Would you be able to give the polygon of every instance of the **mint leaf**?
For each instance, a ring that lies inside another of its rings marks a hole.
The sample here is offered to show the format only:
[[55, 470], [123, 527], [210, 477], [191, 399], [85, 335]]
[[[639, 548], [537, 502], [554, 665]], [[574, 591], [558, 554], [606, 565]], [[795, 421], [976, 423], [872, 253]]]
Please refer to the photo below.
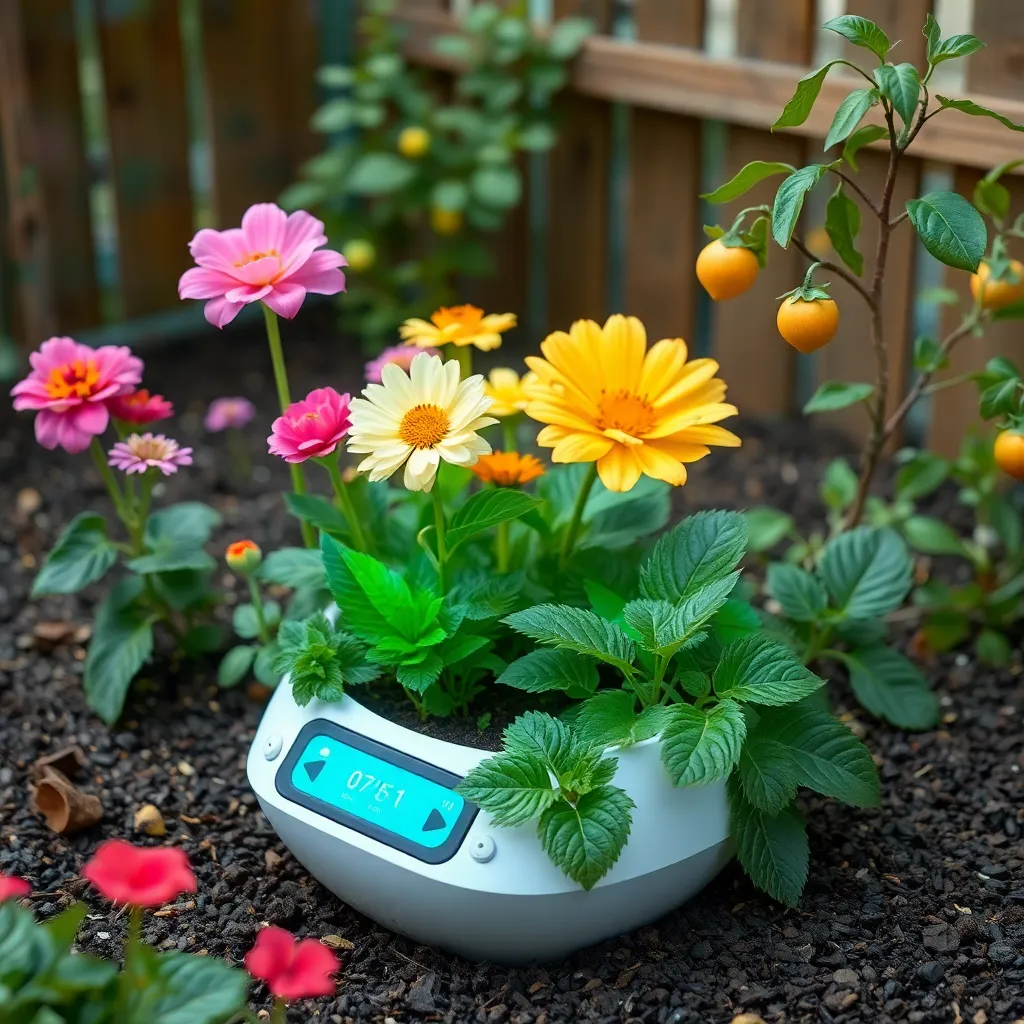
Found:
[[626, 623], [638, 633], [646, 650], [669, 655], [692, 639], [706, 627], [726, 601], [735, 586], [739, 573], [733, 572], [708, 584], [684, 599], [677, 605], [664, 600], [640, 599], [625, 604], [623, 615]]
[[727, 777], [737, 763], [746, 732], [746, 723], [742, 710], [734, 700], [726, 699], [706, 711], [687, 704], [679, 704], [672, 707], [672, 715], [663, 729], [661, 741], [662, 761], [676, 785], [704, 785]]
[[588, 745], [601, 748], [617, 745], [628, 745], [634, 741], [633, 734], [638, 718], [635, 710], [636, 698], [634, 693], [624, 690], [603, 690], [580, 704], [573, 722], [573, 729]]
[[738, 771], [743, 794], [752, 805], [772, 815], [778, 814], [793, 801], [797, 790], [796, 766], [785, 747], [755, 734], [747, 739], [741, 752]]
[[542, 503], [532, 496], [513, 488], [493, 488], [475, 492], [452, 516], [445, 530], [445, 537], [449, 550], [453, 550], [466, 540], [478, 533], [495, 526], [518, 518], [539, 507]]
[[523, 753], [506, 752], [489, 758], [470, 770], [456, 789], [462, 796], [478, 805], [492, 815], [492, 824], [507, 827], [519, 825], [540, 815], [556, 798], [547, 767], [538, 759]]
[[396, 678], [400, 685], [421, 695], [437, 681], [444, 666], [442, 660], [435, 654], [429, 652], [423, 660], [416, 663], [407, 663], [399, 664], [396, 669]]
[[557, 649], [542, 649], [534, 651], [511, 663], [497, 679], [497, 683], [514, 687], [527, 692], [537, 693], [560, 689], [573, 699], [580, 699], [590, 696], [596, 690], [599, 680], [597, 669], [593, 661], [569, 651]]
[[842, 659], [849, 669], [851, 686], [859, 702], [872, 714], [900, 728], [911, 730], [926, 730], [935, 727], [940, 719], [940, 709], [937, 697], [930, 689], [927, 681], [914, 664], [890, 647], [860, 648], [844, 655]]
[[887, 614], [901, 605], [912, 584], [912, 564], [905, 543], [895, 531], [885, 528], [859, 527], [839, 535], [827, 544], [820, 563], [819, 572], [836, 609], [853, 619], [871, 618]]
[[539, 760], [557, 778], [571, 771], [580, 755], [580, 747], [564, 723], [542, 712], [530, 711], [522, 715], [506, 728], [503, 737], [504, 749], [510, 753]]
[[161, 573], [184, 570], [210, 570], [216, 567], [215, 561], [202, 548], [209, 541], [212, 530], [221, 523], [221, 515], [202, 502], [183, 502], [162, 509], [148, 516], [144, 532], [145, 554], [128, 562], [129, 568], [141, 574]]
[[32, 598], [50, 594], [75, 593], [104, 576], [117, 560], [117, 546], [108, 538], [106, 520], [97, 513], [85, 512], [77, 515], [65, 529], [48, 555], [32, 586]]
[[525, 583], [525, 575], [520, 572], [496, 575], [489, 575], [482, 572], [478, 574], [459, 575], [448, 595], [449, 605], [461, 607], [464, 617], [472, 621], [484, 621], [498, 618], [510, 612], [518, 602]]
[[787, 646], [762, 634], [751, 634], [728, 645], [714, 674], [714, 692], [720, 698], [731, 697], [736, 700], [771, 706], [789, 704], [802, 699], [822, 686], [824, 681], [806, 668]]
[[557, 801], [545, 810], [538, 825], [538, 833], [542, 846], [554, 863], [570, 878], [589, 891], [616, 862], [629, 836], [634, 803], [624, 791], [608, 784], [581, 796], [575, 806], [563, 799]]
[[259, 568], [257, 575], [262, 580], [295, 589], [311, 588], [316, 589], [325, 589], [327, 585], [322, 557], [319, 551], [303, 548], [283, 548], [269, 553]]
[[744, 514], [748, 529], [748, 549], [753, 553], [760, 553], [769, 550], [792, 533], [795, 523], [793, 517], [779, 510], [766, 506], [748, 509]]
[[542, 604], [507, 616], [503, 621], [513, 629], [530, 637], [538, 642], [597, 658], [628, 672], [631, 668], [634, 655], [633, 643], [620, 629], [589, 610], [564, 605]]
[[827, 594], [823, 585], [818, 578], [797, 566], [786, 563], [771, 563], [767, 571], [767, 584], [769, 592], [779, 602], [786, 617], [795, 621], [806, 622], [816, 621], [824, 611], [827, 605]]

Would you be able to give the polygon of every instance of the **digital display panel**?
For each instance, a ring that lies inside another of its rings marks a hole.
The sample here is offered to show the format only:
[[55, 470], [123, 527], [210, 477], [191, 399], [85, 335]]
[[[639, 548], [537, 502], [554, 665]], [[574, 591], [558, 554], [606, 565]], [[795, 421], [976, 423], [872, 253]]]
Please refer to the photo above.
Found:
[[344, 825], [430, 863], [440, 863], [455, 855], [478, 809], [453, 790], [460, 777], [322, 719], [305, 725], [277, 775], [278, 790], [283, 796]]

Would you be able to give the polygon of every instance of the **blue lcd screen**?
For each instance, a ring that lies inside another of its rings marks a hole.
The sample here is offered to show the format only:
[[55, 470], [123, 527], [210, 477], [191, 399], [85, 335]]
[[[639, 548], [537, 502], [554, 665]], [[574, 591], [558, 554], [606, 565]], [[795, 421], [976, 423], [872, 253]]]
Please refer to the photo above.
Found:
[[307, 724], [296, 740], [278, 777], [278, 789], [286, 796], [345, 825], [428, 862], [439, 863], [450, 858], [461, 843], [478, 809], [453, 790], [459, 777], [324, 720]]

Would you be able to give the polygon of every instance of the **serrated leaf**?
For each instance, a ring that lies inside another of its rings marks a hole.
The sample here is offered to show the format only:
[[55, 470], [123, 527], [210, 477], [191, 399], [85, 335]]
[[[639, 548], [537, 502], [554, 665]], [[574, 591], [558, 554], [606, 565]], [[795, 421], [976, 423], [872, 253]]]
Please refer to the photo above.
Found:
[[836, 609], [851, 619], [868, 619], [887, 614], [900, 606], [912, 584], [912, 564], [904, 542], [894, 530], [869, 527], [859, 527], [836, 537], [827, 544], [821, 560], [819, 571]]
[[97, 513], [85, 512], [79, 514], [68, 524], [47, 556], [32, 586], [32, 597], [62, 593], [76, 593], [88, 585], [101, 579], [117, 560], [117, 547], [108, 538], [106, 520]]
[[945, 265], [975, 273], [987, 247], [987, 229], [981, 215], [966, 199], [953, 192], [936, 192], [907, 202], [906, 206], [910, 219], [927, 251]]
[[890, 647], [881, 646], [873, 648], [862, 648], [844, 655], [843, 660], [850, 669], [851, 686], [857, 699], [870, 713], [900, 728], [911, 730], [927, 730], [937, 725], [940, 718], [940, 706], [926, 679], [908, 659]]
[[524, 573], [517, 573], [490, 575], [484, 573], [467, 577], [459, 577], [449, 592], [448, 598], [451, 605], [462, 609], [466, 618], [472, 621], [484, 621], [488, 619], [499, 618], [512, 610], [518, 602], [525, 583]]
[[916, 68], [911, 63], [902, 63], [897, 65], [883, 64], [874, 70], [874, 75], [883, 96], [888, 99], [907, 127], [911, 126], [918, 108], [920, 93], [920, 77]]
[[503, 738], [505, 751], [540, 760], [554, 776], [559, 777], [570, 771], [579, 755], [579, 747], [566, 724], [542, 712], [530, 711], [520, 716], [504, 730]]
[[670, 655], [682, 645], [694, 639], [710, 622], [734, 589], [739, 573], [732, 572], [692, 593], [677, 605], [667, 601], [644, 598], [627, 603], [623, 610], [624, 621], [638, 633], [645, 650]]
[[711, 678], [705, 672], [694, 669], [682, 669], [677, 672], [673, 683], [695, 698], [705, 697], [711, 693]]
[[869, 49], [881, 60], [885, 60], [891, 45], [884, 31], [872, 21], [864, 17], [847, 14], [832, 19], [821, 26], [826, 30], [834, 32], [842, 36], [854, 45]]
[[865, 88], [852, 91], [842, 102], [838, 108], [829, 129], [823, 148], [827, 150], [850, 137], [855, 131], [861, 120], [870, 108], [878, 101], [879, 93], [877, 89]]
[[506, 617], [503, 621], [513, 629], [539, 642], [591, 656], [627, 671], [631, 670], [634, 653], [633, 643], [618, 627], [590, 611], [565, 605], [546, 604], [533, 607]]
[[746, 164], [734, 177], [711, 192], [699, 196], [710, 203], [717, 204], [729, 202], [744, 194], [761, 181], [776, 175], [791, 173], [796, 169], [787, 163], [757, 160]]
[[780, 128], [795, 127], [803, 124], [809, 115], [820, 91], [821, 86], [829, 70], [836, 64], [846, 63], [842, 60], [833, 60], [802, 78], [797, 84], [794, 95], [787, 103], [782, 113], [771, 128], [773, 132]]
[[400, 685], [417, 693], [422, 694], [437, 681], [444, 666], [440, 657], [431, 651], [420, 662], [399, 664], [395, 670], [396, 678]]
[[505, 752], [487, 759], [469, 771], [461, 783], [456, 787], [456, 791], [491, 814], [493, 825], [512, 827], [537, 817], [555, 801], [556, 795], [547, 767], [540, 760], [522, 753]]
[[772, 214], [772, 235], [777, 244], [784, 249], [789, 245], [802, 209], [806, 195], [821, 179], [828, 170], [826, 165], [815, 164], [797, 170], [783, 181], [776, 194]]
[[485, 530], [520, 517], [537, 508], [542, 503], [530, 495], [513, 488], [491, 488], [474, 493], [451, 518], [445, 532], [445, 539], [450, 551], [472, 536]]
[[635, 708], [636, 698], [633, 693], [625, 690], [603, 690], [583, 702], [579, 707], [573, 721], [573, 728], [587, 744], [600, 749], [616, 745], [626, 745], [634, 742], [634, 730], [637, 720]]
[[888, 136], [887, 128], [879, 125], [868, 125], [856, 130], [847, 141], [843, 151], [843, 158], [854, 171], [858, 170], [856, 159], [857, 153], [863, 148]]
[[570, 651], [555, 649], [533, 651], [511, 663], [497, 679], [497, 683], [510, 686], [527, 692], [536, 693], [558, 690], [565, 691], [572, 699], [582, 699], [590, 695], [596, 690], [599, 680], [597, 669], [593, 661]]
[[792, 516], [777, 509], [765, 506], [747, 510], [744, 514], [748, 530], [748, 549], [755, 554], [767, 551], [791, 534], [795, 524]]
[[809, 414], [839, 410], [866, 400], [874, 393], [874, 386], [868, 383], [856, 382], [826, 381], [820, 385], [804, 407], [803, 412]]
[[738, 765], [738, 775], [744, 796], [755, 807], [772, 815], [778, 814], [793, 801], [797, 790], [796, 767], [786, 748], [781, 745], [755, 735], [749, 736], [743, 746]]
[[624, 791], [612, 786], [601, 786], [580, 797], [575, 807], [564, 800], [557, 801], [543, 813], [538, 826], [538, 833], [542, 846], [554, 863], [570, 878], [589, 890], [604, 876], [617, 860], [629, 836], [635, 804]]
[[845, 194], [841, 183], [829, 200], [826, 209], [826, 220], [825, 227], [833, 248], [847, 266], [859, 277], [863, 271], [863, 255], [856, 249], [856, 240], [860, 227], [861, 219], [859, 206]]
[[789, 648], [779, 642], [761, 634], [753, 634], [733, 642], [726, 647], [713, 677], [715, 694], [720, 698], [730, 697], [736, 700], [771, 706], [788, 704], [802, 699], [822, 686], [824, 681], [805, 667]]
[[768, 592], [781, 604], [783, 612], [790, 619], [803, 622], [813, 622], [820, 618], [826, 607], [828, 598], [824, 586], [818, 578], [797, 566], [785, 563], [773, 563], [768, 566], [767, 577]]
[[687, 704], [677, 704], [672, 707], [672, 715], [662, 730], [661, 747], [663, 764], [676, 785], [704, 785], [727, 777], [738, 761], [746, 732], [746, 722], [741, 707], [734, 701], [727, 698], [707, 710]]

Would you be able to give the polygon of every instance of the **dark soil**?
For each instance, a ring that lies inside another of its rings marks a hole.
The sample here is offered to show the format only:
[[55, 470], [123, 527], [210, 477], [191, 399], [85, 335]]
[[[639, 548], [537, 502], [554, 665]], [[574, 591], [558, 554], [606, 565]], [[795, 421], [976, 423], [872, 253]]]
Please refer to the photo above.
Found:
[[[0, 869], [30, 878], [36, 914], [47, 918], [75, 897], [88, 899], [93, 909], [79, 937], [82, 949], [116, 956], [125, 921], [79, 879], [81, 866], [101, 839], [131, 834], [135, 810], [155, 803], [168, 823], [167, 839], [187, 850], [199, 879], [199, 894], [146, 921], [145, 938], [156, 946], [242, 959], [263, 921], [328, 940], [344, 961], [338, 996], [292, 1007], [290, 1020], [545, 1022], [575, 1021], [726, 1022], [742, 1011], [758, 1012], [767, 1022], [1011, 1022], [1024, 1015], [1024, 788], [1024, 688], [1019, 661], [1007, 672], [992, 672], [953, 654], [928, 668], [945, 710], [944, 726], [935, 732], [908, 736], [864, 716], [836, 684], [838, 707], [872, 748], [883, 774], [882, 809], [856, 812], [810, 796], [804, 801], [811, 837], [811, 874], [800, 910], [786, 910], [757, 893], [734, 864], [694, 901], [650, 926], [579, 954], [565, 962], [518, 970], [466, 962], [396, 937], [348, 908], [307, 875], [277, 840], [245, 784], [244, 759], [262, 709], [241, 690], [218, 692], [211, 664], [177, 666], [160, 654], [117, 727], [110, 731], [86, 710], [79, 685], [85, 641], [97, 593], [30, 603], [27, 594], [36, 566], [63, 524], [84, 507], [107, 508], [89, 460], [42, 452], [31, 439], [31, 419], [6, 414], [0, 444], [0, 581]], [[298, 530], [280, 509], [287, 473], [262, 453], [274, 399], [259, 335], [211, 331], [199, 344], [150, 355], [147, 384], [178, 403], [174, 434], [196, 448], [196, 466], [168, 483], [168, 496], [209, 499], [226, 517], [218, 542], [250, 535], [267, 550], [298, 539]], [[820, 516], [816, 486], [827, 460], [846, 449], [840, 440], [805, 427], [741, 425], [745, 448], [706, 459], [679, 495], [680, 510], [770, 502], [791, 510], [806, 524]], [[82, 787], [101, 796], [106, 813], [101, 825], [73, 838], [56, 837], [28, 808], [29, 769], [35, 758], [71, 743], [81, 744], [91, 762]], [[201, 414], [207, 400], [227, 392], [253, 395], [262, 413], [246, 433], [260, 474], [242, 486], [231, 481], [226, 447], [202, 433]], [[334, 338], [313, 342], [309, 325], [287, 329], [295, 394], [324, 383], [355, 387], [357, 357]]]

